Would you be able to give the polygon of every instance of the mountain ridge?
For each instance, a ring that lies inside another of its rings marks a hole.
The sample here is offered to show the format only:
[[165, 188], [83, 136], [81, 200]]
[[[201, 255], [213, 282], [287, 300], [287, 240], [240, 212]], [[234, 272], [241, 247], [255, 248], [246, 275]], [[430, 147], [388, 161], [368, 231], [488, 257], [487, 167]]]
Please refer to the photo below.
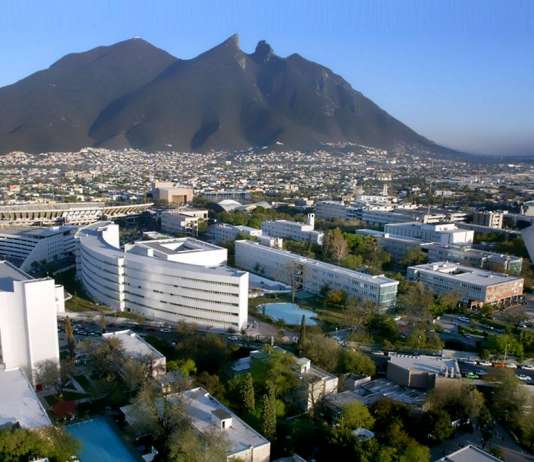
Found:
[[417, 149], [440, 155], [458, 155], [462, 154], [433, 143], [390, 115], [333, 71], [294, 52], [285, 58], [278, 56], [266, 41], [261, 40], [251, 54], [240, 50], [238, 34], [234, 34], [218, 45], [190, 59], [179, 59], [141, 39], [131, 39], [79, 53], [65, 55], [50, 66], [0, 90], [0, 154], [16, 149], [30, 152], [75, 151], [87, 146], [188, 151], [231, 150], [281, 143], [287, 148], [312, 149], [327, 143], [350, 142], [393, 150]]

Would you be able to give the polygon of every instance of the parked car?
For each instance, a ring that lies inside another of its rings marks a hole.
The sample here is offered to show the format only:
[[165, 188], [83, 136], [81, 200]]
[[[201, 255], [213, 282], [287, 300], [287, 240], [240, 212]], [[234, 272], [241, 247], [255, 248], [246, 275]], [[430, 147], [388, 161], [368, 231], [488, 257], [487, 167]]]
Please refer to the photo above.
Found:
[[520, 380], [527, 382], [531, 382], [533, 378], [527, 375], [521, 374], [517, 376], [519, 380]]
[[479, 360], [478, 365], [485, 367], [491, 367], [492, 365], [493, 364], [489, 361], [480, 361]]
[[522, 365], [521, 368], [525, 370], [532, 371], [534, 371], [534, 365]]

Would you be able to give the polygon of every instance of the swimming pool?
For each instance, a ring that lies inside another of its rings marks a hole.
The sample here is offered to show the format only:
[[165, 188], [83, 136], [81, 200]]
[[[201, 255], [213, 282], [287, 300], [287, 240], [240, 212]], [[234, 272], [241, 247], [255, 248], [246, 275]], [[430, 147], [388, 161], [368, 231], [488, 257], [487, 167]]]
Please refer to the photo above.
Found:
[[289, 303], [269, 303], [260, 306], [260, 311], [265, 315], [270, 317], [271, 319], [284, 321], [287, 325], [299, 325], [301, 322], [303, 314], [305, 317], [305, 325], [316, 325], [317, 323], [316, 318], [315, 320], [316, 315], [313, 311], [302, 309], [297, 304]]
[[81, 448], [79, 457], [81, 462], [136, 462], [142, 459], [135, 456], [118, 434], [109, 421], [104, 417], [96, 417], [96, 418], [73, 424], [67, 426], [67, 430], [73, 437], [79, 441]]

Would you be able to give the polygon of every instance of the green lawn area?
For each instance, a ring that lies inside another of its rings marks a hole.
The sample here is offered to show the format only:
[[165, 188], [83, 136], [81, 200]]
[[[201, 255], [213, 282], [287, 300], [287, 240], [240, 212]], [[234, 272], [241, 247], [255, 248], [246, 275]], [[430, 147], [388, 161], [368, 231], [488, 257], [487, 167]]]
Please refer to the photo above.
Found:
[[91, 311], [95, 311], [103, 313], [110, 311], [110, 309], [103, 305], [99, 305], [85, 298], [79, 296], [73, 295], [71, 299], [67, 300], [65, 304], [67, 311], [78, 312]]

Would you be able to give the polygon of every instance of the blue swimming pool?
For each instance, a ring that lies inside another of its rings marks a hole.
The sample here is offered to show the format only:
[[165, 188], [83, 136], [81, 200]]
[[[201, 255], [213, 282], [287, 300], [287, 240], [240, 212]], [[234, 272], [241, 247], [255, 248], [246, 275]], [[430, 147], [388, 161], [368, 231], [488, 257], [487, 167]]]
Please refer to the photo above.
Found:
[[141, 459], [136, 457], [117, 433], [111, 423], [105, 417], [98, 417], [88, 420], [73, 424], [67, 426], [67, 430], [72, 436], [78, 440], [81, 446], [80, 457], [80, 462], [136, 462]]
[[270, 317], [271, 319], [284, 321], [287, 325], [299, 325], [301, 322], [303, 314], [305, 317], [305, 325], [316, 325], [317, 323], [316, 318], [315, 320], [316, 315], [313, 311], [302, 309], [297, 304], [289, 303], [269, 303], [259, 306], [260, 309], [263, 314]]

